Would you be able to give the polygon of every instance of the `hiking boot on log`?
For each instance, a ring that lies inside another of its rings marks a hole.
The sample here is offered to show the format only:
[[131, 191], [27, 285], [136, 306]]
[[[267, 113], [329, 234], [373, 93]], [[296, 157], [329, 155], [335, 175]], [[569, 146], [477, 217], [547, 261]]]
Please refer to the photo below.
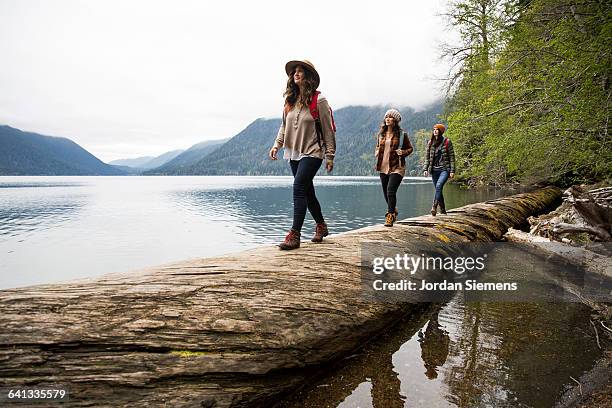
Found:
[[439, 202], [440, 212], [441, 214], [446, 215], [447, 213], [445, 208], [445, 204], [443, 202]]
[[391, 213], [392, 212], [387, 212], [386, 215], [386, 220], [384, 226], [391, 227], [392, 227], [394, 223], [396, 220], [396, 214], [395, 212]]
[[285, 238], [285, 239], [282, 243], [277, 246], [279, 246], [281, 250], [289, 250], [296, 249], [300, 247], [300, 232], [295, 230], [291, 229]]
[[323, 238], [329, 235], [327, 224], [323, 222], [324, 223], [317, 223], [315, 229], [315, 234], [311, 241], [314, 242], [322, 242]]
[[434, 200], [432, 206], [431, 210], [431, 214], [432, 216], [436, 216], [437, 211], [438, 201]]

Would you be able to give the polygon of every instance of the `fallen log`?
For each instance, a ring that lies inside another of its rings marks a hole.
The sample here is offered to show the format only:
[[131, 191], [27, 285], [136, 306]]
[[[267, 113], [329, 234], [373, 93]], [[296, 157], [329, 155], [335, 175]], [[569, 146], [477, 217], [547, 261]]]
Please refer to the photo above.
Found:
[[295, 251], [286, 252], [267, 246], [227, 256], [194, 260], [132, 273], [51, 285], [43, 285], [0, 291], [1, 316], [0, 349], [0, 387], [66, 386], [70, 391], [69, 406], [185, 406], [216, 407], [269, 405], [280, 394], [292, 390], [314, 375], [321, 364], [346, 355], [417, 306], [413, 304], [370, 302], [363, 297], [360, 279], [360, 245], [364, 240], [385, 241], [401, 247], [427, 242], [439, 243], [499, 240], [509, 227], [524, 224], [528, 216], [543, 212], [560, 199], [560, 190], [549, 187], [540, 190], [462, 207], [438, 217], [422, 216], [401, 221], [392, 228], [374, 226], [331, 237], [320, 244], [307, 244]]

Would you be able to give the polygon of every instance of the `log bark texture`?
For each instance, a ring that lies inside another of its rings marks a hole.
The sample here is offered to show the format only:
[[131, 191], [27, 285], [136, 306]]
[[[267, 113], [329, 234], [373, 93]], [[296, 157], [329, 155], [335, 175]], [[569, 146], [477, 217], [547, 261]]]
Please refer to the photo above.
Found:
[[560, 199], [562, 191], [549, 187], [540, 190], [462, 207], [437, 217], [423, 216], [400, 221], [392, 228], [374, 226], [330, 237], [321, 244], [305, 244], [298, 250], [286, 252], [267, 246], [227, 256], [194, 260], [132, 273], [51, 285], [44, 285], [0, 291], [0, 387], [63, 385], [71, 390], [69, 406], [196, 406], [201, 407], [268, 406], [281, 394], [296, 388], [317, 372], [321, 364], [344, 356], [392, 324], [399, 316], [416, 308], [414, 304], [368, 302], [361, 294], [360, 273], [360, 243], [366, 240], [386, 241], [401, 247], [426, 242], [494, 241], [500, 239], [509, 227], [524, 224], [529, 216], [543, 212]]

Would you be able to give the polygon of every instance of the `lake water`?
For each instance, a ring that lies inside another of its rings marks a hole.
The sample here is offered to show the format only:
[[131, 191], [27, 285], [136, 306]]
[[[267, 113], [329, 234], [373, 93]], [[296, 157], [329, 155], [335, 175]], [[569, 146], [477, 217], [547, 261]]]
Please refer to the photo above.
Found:
[[[121, 272], [183, 260], [224, 254], [260, 245], [277, 243], [284, 238], [292, 219], [292, 177], [260, 177], [200, 176], [196, 177], [0, 177], [0, 289], [44, 283], [51, 283], [115, 272]], [[384, 222], [386, 207], [377, 177], [341, 177], [325, 176], [314, 179], [318, 196], [331, 234]], [[434, 193], [431, 181], [425, 178], [405, 178], [398, 194], [398, 207], [400, 219], [427, 213]], [[501, 190], [466, 190], [450, 184], [445, 189], [447, 207], [452, 208], [505, 195]], [[302, 236], [309, 240], [315, 225], [308, 214]]]

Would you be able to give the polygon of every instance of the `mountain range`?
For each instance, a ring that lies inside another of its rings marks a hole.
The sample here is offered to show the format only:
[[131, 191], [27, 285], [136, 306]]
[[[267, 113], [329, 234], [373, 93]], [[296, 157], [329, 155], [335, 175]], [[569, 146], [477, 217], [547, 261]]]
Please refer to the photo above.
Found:
[[[0, 126], [0, 175], [120, 175], [133, 174], [156, 175], [291, 175], [289, 167], [283, 160], [273, 161], [268, 158], [268, 151], [273, 144], [280, 125], [280, 118], [268, 119], [257, 119], [236, 135], [229, 139], [206, 141], [195, 145], [184, 151], [177, 150], [158, 156], [116, 160], [107, 165], [69, 139], [24, 132], [8, 126]], [[375, 175], [373, 153], [376, 141], [375, 135], [379, 129], [388, 106], [349, 106], [333, 112], [337, 128], [336, 139], [336, 154], [334, 175]], [[416, 142], [413, 135], [420, 129], [429, 129], [437, 122], [443, 108], [442, 102], [438, 102], [419, 112], [407, 107], [399, 109], [402, 114], [401, 127], [410, 134], [412, 146], [422, 145], [422, 141]], [[407, 159], [408, 174], [416, 174], [420, 154], [416, 152]], [[278, 153], [282, 159], [282, 150]]]
[[205, 157], [210, 153], [229, 140], [230, 139], [217, 140], [205, 141], [192, 146], [175, 157], [151, 170], [144, 172], [147, 175], [161, 175], [180, 174], [184, 169], [188, 169]]
[[0, 175], [123, 175], [125, 172], [103, 162], [71, 140], [63, 137], [52, 137], [30, 132], [25, 132], [9, 126], [0, 126]]
[[[165, 173], [175, 175], [291, 175], [289, 168], [283, 160], [271, 161], [268, 157], [268, 152], [275, 140], [280, 124], [280, 118], [273, 119], [257, 119], [246, 128], [228, 141], [191, 166]], [[337, 128], [336, 139], [336, 152], [334, 175], [374, 175], [374, 150], [376, 142], [375, 136], [379, 129], [388, 106], [349, 106], [333, 112]], [[416, 149], [415, 132], [421, 129], [430, 129], [438, 120], [443, 108], [442, 102], [438, 102], [421, 111], [417, 111], [408, 107], [400, 109], [402, 116], [401, 127], [409, 133], [412, 143]], [[407, 164], [409, 172], [416, 173], [419, 159], [418, 152], [408, 157]], [[282, 149], [278, 155], [282, 158]]]
[[146, 170], [156, 168], [163, 165], [177, 156], [184, 152], [181, 148], [180, 150], [176, 150], [165, 153], [156, 157], [148, 156], [141, 157], [130, 159], [121, 159], [112, 161], [107, 163], [114, 166], [129, 167], [139, 170]]

